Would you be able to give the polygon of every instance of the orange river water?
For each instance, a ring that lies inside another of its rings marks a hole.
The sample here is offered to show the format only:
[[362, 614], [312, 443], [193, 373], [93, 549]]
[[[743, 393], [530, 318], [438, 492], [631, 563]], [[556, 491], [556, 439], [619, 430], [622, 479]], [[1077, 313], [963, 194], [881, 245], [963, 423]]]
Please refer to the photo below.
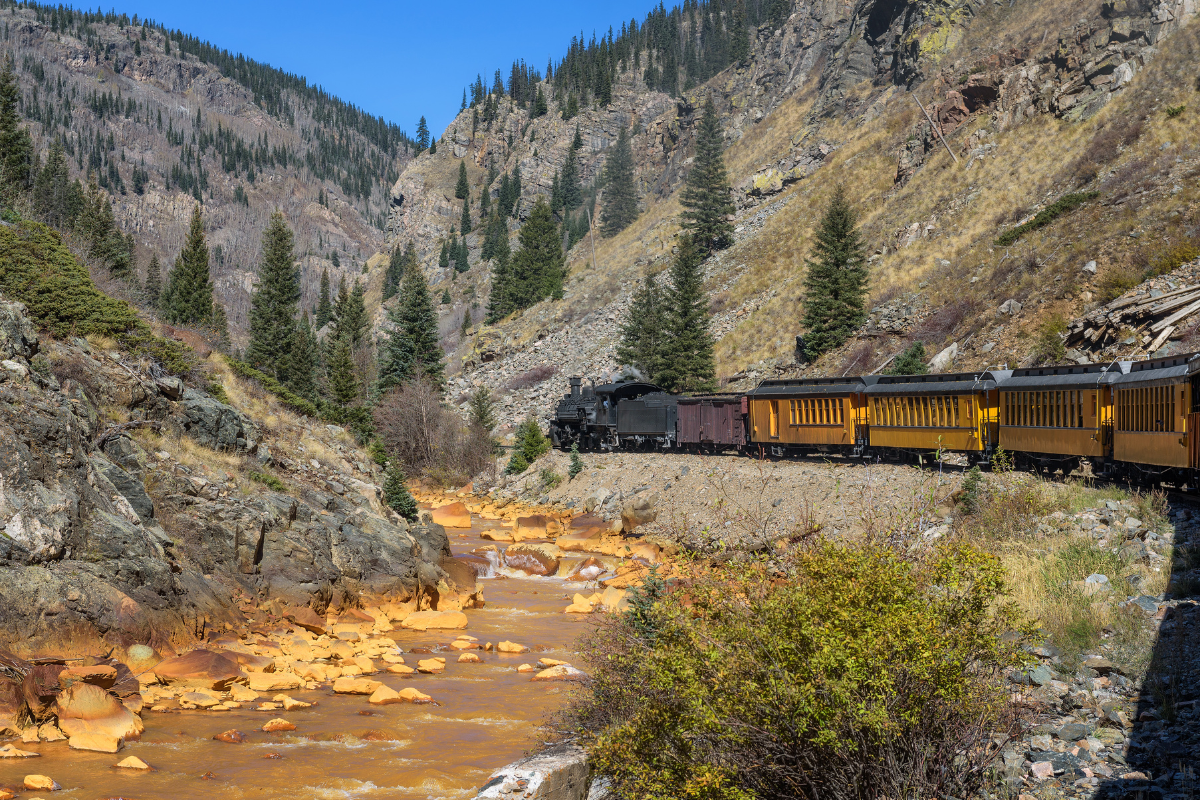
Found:
[[[520, 655], [477, 652], [484, 663], [456, 663], [454, 651], [446, 652], [446, 673], [403, 678], [384, 672], [371, 676], [398, 690], [410, 685], [433, 697], [438, 705], [369, 706], [365, 697], [334, 695], [328, 688], [287, 693], [315, 706], [307, 710], [260, 712], [246, 708], [217, 713], [204, 711], [142, 712], [146, 732], [116, 755], [74, 751], [62, 743], [16, 744], [23, 749], [41, 752], [40, 758], [0, 759], [0, 788], [19, 789], [26, 774], [48, 775], [63, 788], [56, 792], [17, 792], [21, 800], [37, 797], [47, 800], [164, 800], [274, 798], [297, 800], [471, 798], [494, 770], [523, 756], [534, 744], [537, 725], [567, 697], [571, 684], [530, 682], [530, 674], [517, 674], [516, 667], [544, 656], [575, 663], [574, 642], [588, 628], [586, 618], [561, 613], [572, 594], [586, 585], [499, 570], [495, 576], [482, 578], [487, 607], [468, 611], [468, 633], [483, 642], [507, 639], [529, 646], [533, 652]], [[411, 666], [410, 649], [447, 645], [460, 631], [392, 632]], [[486, 522], [469, 531], [448, 531], [455, 554], [464, 554], [489, 543], [478, 537]], [[279, 715], [297, 725], [296, 732], [267, 734], [259, 731], [264, 722]], [[153, 767], [148, 773], [113, 768], [115, 763], [133, 754]], [[212, 736], [231, 728], [245, 732], [250, 739], [241, 745], [214, 741]]]

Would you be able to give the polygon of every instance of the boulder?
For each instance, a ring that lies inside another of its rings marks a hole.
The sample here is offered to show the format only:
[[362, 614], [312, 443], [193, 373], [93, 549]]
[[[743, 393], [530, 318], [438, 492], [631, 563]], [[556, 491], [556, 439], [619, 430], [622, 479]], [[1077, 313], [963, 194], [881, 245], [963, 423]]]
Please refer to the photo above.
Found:
[[239, 744], [247, 741], [246, 735], [240, 731], [236, 730], [230, 730], [214, 735], [213, 739], [222, 742]]
[[504, 529], [490, 529], [482, 531], [480, 535], [482, 539], [504, 543], [510, 543], [514, 541], [513, 534]]
[[0, 746], [0, 759], [17, 758], [29, 758], [38, 757], [42, 754], [35, 752], [22, 750], [11, 744], [4, 744]]
[[388, 673], [406, 676], [411, 676], [416, 671], [411, 667], [401, 664], [392, 664], [387, 669]]
[[311, 608], [305, 607], [289, 610], [284, 617], [291, 621], [297, 626], [318, 635], [327, 634], [326, 620], [317, 615]]
[[139, 770], [149, 770], [150, 766], [146, 762], [135, 756], [129, 756], [116, 764], [115, 768]]
[[464, 652], [459, 655], [457, 662], [460, 663], [481, 663], [482, 659], [477, 654], [469, 652]]
[[35, 720], [41, 721], [47, 719], [53, 712], [54, 702], [61, 689], [57, 676], [66, 668], [61, 665], [36, 665], [29, 669], [22, 682], [21, 689], [25, 705]]
[[398, 694], [404, 701], [416, 704], [429, 704], [434, 702], [431, 697], [413, 688], [410, 687], [400, 690]]
[[195, 389], [188, 389], [184, 391], [182, 407], [183, 417], [183, 427], [186, 433], [202, 445], [218, 451], [239, 452], [253, 452], [257, 449], [258, 433], [250, 418], [230, 406], [226, 405]]
[[586, 751], [570, 744], [549, 749], [539, 754], [519, 760], [493, 773], [476, 796], [477, 800], [517, 796], [534, 800], [586, 800], [588, 792], [590, 771]]
[[123, 661], [126, 665], [135, 675], [148, 672], [163, 660], [150, 646], [142, 644], [136, 644], [128, 647]]
[[154, 668], [154, 673], [161, 682], [171, 686], [226, 691], [233, 682], [246, 677], [232, 656], [226, 653], [202, 649], [197, 649], [183, 655], [159, 662]]
[[531, 680], [537, 682], [556, 682], [560, 681], [577, 682], [586, 680], [588, 676], [583, 671], [566, 664], [558, 664], [560, 665], [550, 667], [537, 673]]
[[432, 519], [434, 523], [450, 528], [468, 529], [472, 526], [471, 515], [463, 502], [458, 502], [432, 509]]
[[932, 373], [944, 373], [949, 370], [958, 354], [959, 349], [957, 343], [953, 342], [933, 357], [928, 366]]
[[513, 532], [513, 541], [520, 542], [535, 539], [543, 539], [558, 531], [559, 527], [557, 521], [544, 515], [537, 514], [523, 517], [518, 517]]
[[420, 611], [411, 614], [402, 621], [401, 627], [406, 629], [422, 631], [433, 629], [465, 629], [469, 623], [465, 614], [459, 611]]
[[520, 570], [533, 575], [553, 575], [558, 572], [559, 560], [562, 556], [562, 550], [553, 544], [545, 543], [521, 543], [510, 546], [505, 552], [505, 563], [511, 568]]
[[20, 303], [0, 300], [0, 360], [20, 359], [28, 360], [38, 353], [39, 342], [36, 330], [24, 304]]
[[654, 506], [654, 501], [650, 496], [640, 495], [623, 504], [621, 515], [621, 520], [624, 529], [627, 533], [642, 525], [647, 524], [656, 520], [658, 513]]
[[281, 718], [276, 718], [269, 721], [262, 726], [261, 730], [268, 733], [277, 732], [282, 732], [295, 731], [296, 727], [293, 723]]
[[608, 525], [603, 526], [596, 526], [585, 529], [572, 529], [567, 533], [555, 539], [555, 545], [564, 551], [583, 552], [594, 550], [602, 535], [608, 530]]
[[71, 749], [107, 753], [117, 753], [121, 748], [123, 743], [121, 739], [99, 733], [82, 733], [70, 736], [68, 744]]
[[510, 653], [515, 654], [526, 653], [530, 651], [529, 647], [513, 642], [505, 640], [507, 641], [501, 641], [496, 647], [496, 651], [503, 653]]
[[601, 559], [590, 557], [573, 564], [564, 565], [569, 571], [565, 578], [572, 581], [593, 581], [601, 575], [609, 571], [609, 567]]
[[335, 680], [332, 687], [334, 692], [340, 694], [372, 695], [383, 684], [379, 681], [362, 678], [352, 677], [343, 677]]
[[417, 664], [417, 671], [426, 674], [441, 674], [445, 669], [445, 659], [433, 658], [431, 659], [419, 660]]
[[46, 776], [34, 774], [25, 776], [23, 783], [25, 789], [31, 791], [56, 791], [61, 788], [58, 783]]
[[251, 691], [269, 693], [292, 690], [302, 687], [304, 682], [300, 676], [292, 673], [251, 673], [248, 679], [248, 685]]
[[76, 683], [61, 692], [55, 702], [59, 728], [70, 738], [85, 734], [98, 734], [117, 739], [127, 739], [140, 735], [144, 729], [141, 719], [105, 690], [88, 683]]

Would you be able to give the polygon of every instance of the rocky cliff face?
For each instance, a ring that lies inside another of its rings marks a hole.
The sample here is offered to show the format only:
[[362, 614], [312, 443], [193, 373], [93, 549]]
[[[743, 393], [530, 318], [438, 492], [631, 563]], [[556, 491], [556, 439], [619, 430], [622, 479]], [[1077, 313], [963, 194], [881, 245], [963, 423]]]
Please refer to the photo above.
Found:
[[[308, 606], [319, 612], [357, 606], [366, 598], [414, 600], [419, 608], [459, 609], [478, 600], [471, 590], [462, 595], [442, 567], [450, 552], [444, 529], [433, 524], [409, 525], [379, 504], [374, 473], [340, 431], [321, 430], [308, 433], [311, 467], [293, 461], [277, 420], [267, 427], [177, 378], [155, 377], [131, 357], [80, 341], [40, 340], [21, 305], [0, 300], [0, 436], [7, 445], [0, 449], [0, 646], [18, 652], [86, 652], [103, 642], [124, 646], [136, 642], [170, 650], [225, 626]], [[270, 471], [270, 464], [289, 478], [272, 489], [245, 480], [246, 470]], [[343, 452], [356, 466], [324, 454]], [[238, 604], [248, 594], [257, 604]]]

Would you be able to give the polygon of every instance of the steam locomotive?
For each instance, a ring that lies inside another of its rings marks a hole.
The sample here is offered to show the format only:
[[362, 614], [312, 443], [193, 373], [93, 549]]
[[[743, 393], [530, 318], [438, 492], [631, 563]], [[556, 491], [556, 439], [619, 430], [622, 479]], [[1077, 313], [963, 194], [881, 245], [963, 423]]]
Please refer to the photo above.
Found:
[[582, 378], [571, 378], [571, 392], [559, 402], [549, 429], [555, 447], [588, 450], [653, 449], [696, 452], [734, 449], [778, 457], [819, 453], [855, 458], [898, 460], [927, 458], [930, 453], [961, 453], [971, 464], [989, 465], [1000, 450], [1011, 454], [1019, 468], [1066, 474], [1087, 460], [1096, 474], [1137, 480], [1195, 484], [1200, 462], [1200, 353], [1155, 359], [1072, 366], [985, 370], [973, 373], [767, 380], [746, 393], [693, 396], [672, 395], [644, 380], [584, 385]]

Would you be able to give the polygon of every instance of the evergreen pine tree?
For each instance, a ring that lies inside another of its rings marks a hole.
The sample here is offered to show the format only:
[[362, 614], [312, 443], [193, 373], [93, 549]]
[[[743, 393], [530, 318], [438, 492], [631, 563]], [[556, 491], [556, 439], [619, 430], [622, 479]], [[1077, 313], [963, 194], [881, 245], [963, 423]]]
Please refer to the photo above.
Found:
[[544, 116], [548, 113], [548, 105], [542, 87], [539, 85], [537, 89], [533, 108], [532, 117], [536, 118]]
[[0, 191], [4, 195], [3, 199], [10, 203], [17, 194], [30, 188], [34, 163], [34, 153], [32, 139], [27, 128], [20, 125], [21, 118], [19, 108], [21, 93], [15, 74], [13, 58], [10, 52], [5, 59], [3, 68], [0, 72]]
[[512, 257], [510, 285], [511, 299], [516, 308], [524, 309], [547, 297], [561, 299], [565, 272], [565, 256], [563, 252], [560, 232], [544, 199], [540, 195], [519, 235], [520, 247]]
[[455, 191], [455, 195], [456, 199], [466, 199], [469, 195], [469, 185], [467, 172], [464, 160], [459, 162], [459, 169], [458, 178]]
[[638, 201], [635, 182], [633, 155], [627, 129], [622, 127], [613, 151], [606, 161], [604, 169], [604, 205], [601, 215], [601, 227], [605, 236], [612, 236], [629, 226], [638, 217]]
[[491, 201], [490, 194], [490, 182], [483, 187], [480, 198], [480, 217], [481, 223], [489, 217]]
[[468, 106], [466, 89], [464, 87], [463, 93], [462, 100], [460, 108], [460, 113], [466, 110]]
[[577, 154], [582, 147], [583, 143], [581, 131], [579, 124], [577, 123], [574, 135], [570, 149]]
[[334, 340], [329, 367], [329, 391], [334, 401], [342, 408], [350, 406], [359, 397], [359, 389], [352, 352], [350, 338], [339, 334]]
[[229, 332], [227, 316], [223, 305], [214, 300], [211, 311], [210, 324], [217, 341], [217, 351], [228, 354], [232, 351], [232, 340]]
[[386, 473], [384, 487], [384, 495], [387, 505], [399, 515], [410, 522], [416, 522], [418, 515], [418, 506], [405, 484], [405, 474], [393, 457], [389, 461]]
[[562, 113], [562, 117], [566, 122], [577, 116], [579, 112], [579, 104], [576, 94], [573, 90], [569, 95], [565, 106]]
[[568, 151], [564, 165], [562, 169], [559, 183], [564, 216], [582, 205], [583, 201], [583, 195], [576, 149], [572, 146]]
[[431, 139], [428, 152], [432, 155], [436, 153], [437, 140], [435, 139]]
[[506, 172], [502, 177], [497, 199], [498, 213], [502, 216], [506, 217], [511, 215], [512, 205], [514, 201], [512, 194], [511, 178], [509, 173]]
[[438, 262], [440, 269], [448, 269], [450, 261], [449, 248], [447, 241], [443, 239]]
[[194, 209], [186, 242], [169, 280], [170, 290], [170, 304], [163, 310], [169, 321], [175, 324], [190, 325], [206, 324], [211, 321], [213, 305], [213, 287], [209, 270], [209, 251], [206, 243], [200, 209], [198, 204]]
[[316, 312], [315, 328], [320, 329], [333, 319], [333, 308], [330, 295], [330, 283], [328, 269], [323, 269], [321, 278], [318, 304]]
[[580, 454], [577, 443], [572, 445], [570, 453], [570, 461], [568, 469], [568, 476], [571, 481], [583, 471], [584, 467]]
[[519, 218], [520, 212], [520, 204], [522, 189], [522, 179], [520, 166], [519, 162], [514, 168], [511, 181], [512, 207], [509, 213], [514, 219]]
[[453, 302], [448, 288], [443, 291], [440, 302], [441, 305], [449, 305]]
[[464, 339], [469, 335], [470, 329], [473, 323], [471, 308], [465, 308], [463, 319], [460, 329], [460, 338]]
[[349, 294], [345, 316], [339, 319], [339, 335], [344, 332], [348, 335], [352, 347], [357, 347], [363, 342], [369, 326], [369, 321], [365, 307], [365, 289], [362, 283], [356, 281], [354, 288]]
[[512, 292], [512, 276], [510, 264], [511, 259], [507, 234], [499, 243], [493, 259], [492, 285], [485, 317], [485, 321], [489, 324], [494, 324], [512, 313], [515, 309]]
[[286, 383], [289, 379], [289, 354], [295, 335], [297, 307], [301, 294], [299, 270], [296, 266], [293, 251], [293, 235], [282, 214], [276, 210], [271, 217], [263, 236], [262, 259], [258, 274], [258, 281], [252, 296], [249, 316], [250, 338], [244, 358], [251, 366]]
[[458, 253], [455, 260], [457, 273], [466, 272], [469, 268], [469, 249], [466, 238], [464, 236], [459, 242]]
[[560, 176], [560, 172], [556, 170], [552, 182], [549, 205], [553, 214], [557, 217], [561, 219], [565, 217], [564, 208], [564, 200], [563, 196]]
[[726, 219], [735, 211], [731, 198], [731, 189], [723, 159], [723, 136], [719, 119], [711, 98], [706, 103], [696, 139], [695, 158], [681, 196], [681, 204], [684, 209], [682, 227], [690, 233], [695, 246], [703, 259], [716, 250], [728, 247], [733, 241], [733, 224]]
[[444, 385], [444, 355], [440, 347], [437, 318], [424, 275], [418, 266], [406, 270], [400, 289], [400, 301], [389, 311], [389, 319], [393, 326], [380, 354], [379, 375], [379, 386], [382, 391], [421, 376], [440, 388]]
[[162, 289], [161, 265], [156, 254], [151, 256], [150, 262], [148, 266], [144, 287], [144, 292], [147, 304], [152, 308], [158, 308], [161, 297]]
[[315, 375], [317, 363], [317, 345], [315, 335], [310, 325], [307, 312], [294, 327], [292, 340], [289, 349], [289, 368], [287, 374], [287, 387], [299, 396], [311, 401], [316, 400], [316, 388]]
[[463, 199], [463, 202], [460, 219], [460, 224], [461, 232], [464, 238], [472, 229], [472, 225], [470, 213], [470, 202], [469, 195]]
[[397, 246], [392, 252], [390, 257], [388, 266], [385, 272], [382, 290], [382, 300], [385, 302], [396, 294], [403, 270], [403, 251]]
[[619, 364], [632, 366], [639, 370], [647, 380], [655, 382], [662, 367], [662, 357], [667, 326], [665, 300], [662, 290], [653, 276], [646, 275], [643, 284], [634, 294], [621, 329], [621, 338], [615, 354], [616, 359]]
[[490, 392], [486, 386], [480, 386], [471, 396], [469, 400], [468, 413], [472, 423], [489, 432], [496, 427], [497, 421], [495, 410], [495, 404]]
[[431, 142], [430, 133], [425, 117], [422, 115], [418, 123], [416, 131], [416, 135], [417, 155], [429, 147]]
[[669, 392], [692, 392], [713, 391], [715, 387], [714, 343], [709, 328], [710, 317], [708, 300], [704, 291], [701, 270], [703, 254], [688, 236], [680, 240], [679, 250], [670, 272], [671, 282], [666, 294], [666, 328], [661, 351], [661, 365], [656, 376], [660, 385]]
[[350, 299], [350, 295], [346, 283], [345, 276], [340, 276], [339, 280], [337, 296], [334, 302], [332, 319], [336, 328], [348, 312], [348, 306]]
[[865, 259], [865, 247], [857, 228], [857, 218], [842, 188], [839, 184], [818, 226], [812, 256], [806, 262], [804, 313], [803, 323], [807, 331], [804, 336], [806, 356], [813, 360], [823, 353], [839, 346], [865, 321], [865, 305], [868, 274]]

